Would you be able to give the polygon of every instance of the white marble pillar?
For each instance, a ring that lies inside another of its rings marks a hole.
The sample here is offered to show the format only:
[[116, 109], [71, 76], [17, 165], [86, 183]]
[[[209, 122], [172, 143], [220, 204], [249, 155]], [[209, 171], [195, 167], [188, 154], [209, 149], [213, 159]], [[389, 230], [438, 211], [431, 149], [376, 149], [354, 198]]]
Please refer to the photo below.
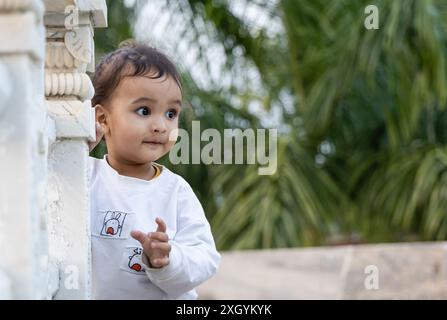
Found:
[[56, 142], [51, 146], [48, 161], [48, 192], [49, 226], [50, 236], [49, 240], [50, 257], [57, 263], [60, 276], [59, 289], [55, 295], [55, 299], [89, 299], [91, 290], [90, 283], [90, 238], [89, 217], [90, 207], [88, 187], [88, 151], [87, 140], [93, 140], [95, 135], [94, 115], [90, 100], [93, 95], [93, 87], [86, 71], [94, 71], [94, 52], [93, 27], [106, 27], [107, 8], [104, 0], [45, 0], [46, 53], [45, 64], [45, 89], [46, 103], [49, 114], [55, 122], [56, 132]]
[[45, 190], [46, 182], [46, 162], [47, 128], [51, 127], [51, 121], [47, 121], [47, 115], [44, 100], [44, 83], [43, 74], [45, 33], [43, 23], [44, 6], [40, 0], [22, 0], [16, 1], [0, 0], [0, 253], [0, 297], [16, 299], [43, 299], [51, 296], [50, 288], [56, 290], [50, 275], [54, 278], [58, 273], [52, 268], [48, 257]]
[[94, 62], [93, 27], [105, 27], [107, 11], [104, 0], [0, 0], [0, 253], [0, 299], [88, 299], [90, 295], [90, 249], [87, 139], [94, 139], [94, 116], [90, 105], [93, 89], [86, 71], [93, 70]]

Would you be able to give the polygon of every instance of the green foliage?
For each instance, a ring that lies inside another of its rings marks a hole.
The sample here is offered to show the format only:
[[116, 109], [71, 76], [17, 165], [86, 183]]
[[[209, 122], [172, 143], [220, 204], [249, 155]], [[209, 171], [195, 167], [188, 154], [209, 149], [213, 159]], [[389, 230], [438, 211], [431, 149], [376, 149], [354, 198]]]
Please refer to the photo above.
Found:
[[124, 1], [106, 0], [108, 20], [108, 28], [95, 29], [95, 33], [94, 38], [95, 44], [96, 60], [106, 53], [117, 49], [119, 43], [127, 39], [132, 38], [133, 34], [132, 28], [132, 24], [136, 17], [136, 13], [133, 7], [126, 7]]

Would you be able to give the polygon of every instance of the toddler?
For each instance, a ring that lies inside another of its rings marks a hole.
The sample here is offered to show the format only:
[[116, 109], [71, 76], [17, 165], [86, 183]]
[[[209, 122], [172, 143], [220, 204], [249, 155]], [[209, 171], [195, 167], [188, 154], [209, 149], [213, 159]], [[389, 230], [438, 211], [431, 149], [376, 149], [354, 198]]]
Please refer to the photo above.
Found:
[[93, 79], [95, 93], [91, 104], [95, 108], [97, 131], [97, 141], [89, 144], [90, 150], [104, 137], [108, 152], [102, 159], [90, 158], [91, 230], [92, 238], [92, 299], [197, 299], [194, 288], [215, 274], [220, 261], [220, 256], [216, 249], [210, 228], [200, 203], [188, 183], [181, 177], [155, 161], [170, 151], [176, 140], [171, 138], [178, 128], [179, 115], [182, 109], [182, 88], [180, 76], [172, 62], [163, 54], [156, 49], [142, 44], [128, 44], [106, 55], [97, 66]]

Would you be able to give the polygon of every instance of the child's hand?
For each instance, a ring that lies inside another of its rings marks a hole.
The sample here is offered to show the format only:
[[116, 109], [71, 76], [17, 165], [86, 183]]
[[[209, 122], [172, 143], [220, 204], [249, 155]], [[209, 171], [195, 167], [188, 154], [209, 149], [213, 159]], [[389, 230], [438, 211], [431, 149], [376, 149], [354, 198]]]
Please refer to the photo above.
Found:
[[166, 225], [164, 221], [160, 218], [156, 218], [156, 222], [158, 226], [156, 231], [146, 234], [140, 231], [134, 230], [130, 233], [132, 237], [140, 242], [143, 248], [143, 252], [147, 257], [152, 268], [161, 268], [169, 264], [169, 253], [171, 249], [171, 246], [168, 242], [168, 236], [166, 233]]
[[101, 140], [104, 135], [104, 133], [99, 123], [97, 122], [95, 122], [96, 132], [96, 141], [93, 142], [89, 141], [88, 144], [89, 148], [89, 152], [91, 152]]

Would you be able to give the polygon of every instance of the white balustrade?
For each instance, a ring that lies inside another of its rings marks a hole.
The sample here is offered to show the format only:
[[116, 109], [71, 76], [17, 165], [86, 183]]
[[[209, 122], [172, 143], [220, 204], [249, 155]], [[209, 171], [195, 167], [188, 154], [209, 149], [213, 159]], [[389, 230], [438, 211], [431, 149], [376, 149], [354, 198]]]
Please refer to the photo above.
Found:
[[87, 141], [95, 138], [94, 115], [90, 100], [93, 95], [93, 87], [86, 72], [94, 69], [93, 27], [106, 27], [107, 8], [104, 0], [20, 0], [16, 1], [0, 0], [0, 253], [0, 299], [90, 299], [90, 250], [88, 172], [88, 152]]

